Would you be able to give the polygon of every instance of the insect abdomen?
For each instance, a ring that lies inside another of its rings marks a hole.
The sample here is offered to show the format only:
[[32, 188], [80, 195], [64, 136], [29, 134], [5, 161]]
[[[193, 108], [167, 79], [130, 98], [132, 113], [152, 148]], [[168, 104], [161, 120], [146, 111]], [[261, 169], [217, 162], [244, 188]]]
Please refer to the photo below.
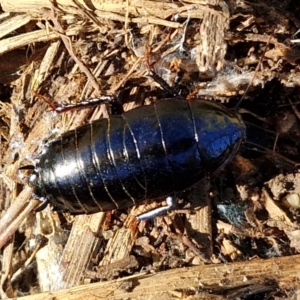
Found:
[[108, 210], [127, 207], [146, 199], [162, 197], [187, 188], [201, 180], [206, 172], [211, 172], [227, 162], [237, 148], [244, 134], [244, 127], [239, 118], [226, 109], [216, 104], [200, 100], [187, 101], [170, 99], [172, 100], [162, 100], [153, 105], [137, 108], [118, 116], [113, 116], [109, 119], [101, 119], [63, 134], [60, 138], [50, 143], [45, 153], [41, 156], [35, 172], [37, 179], [33, 184], [37, 195], [47, 197], [55, 207], [75, 213], [91, 213], [103, 210]]

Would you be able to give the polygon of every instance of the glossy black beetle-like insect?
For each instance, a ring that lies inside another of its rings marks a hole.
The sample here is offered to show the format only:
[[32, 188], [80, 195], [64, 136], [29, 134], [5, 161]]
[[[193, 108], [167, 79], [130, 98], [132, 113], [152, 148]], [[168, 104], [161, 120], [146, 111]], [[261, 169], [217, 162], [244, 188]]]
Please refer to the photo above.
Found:
[[[226, 165], [235, 154], [238, 149], [245, 134], [245, 125], [238, 114], [216, 103], [197, 99], [183, 100], [178, 97], [174, 99], [163, 99], [154, 104], [137, 108], [119, 115], [114, 115], [107, 119], [100, 119], [71, 131], [65, 133], [48, 145], [44, 152], [39, 158], [35, 169], [29, 180], [30, 185], [34, 188], [34, 194], [39, 198], [48, 201], [57, 209], [77, 214], [84, 213], [92, 213], [127, 207], [148, 199], [161, 198], [174, 195], [176, 192], [184, 190], [197, 183], [207, 174], [212, 173]], [[158, 213], [150, 213], [151, 217]]]

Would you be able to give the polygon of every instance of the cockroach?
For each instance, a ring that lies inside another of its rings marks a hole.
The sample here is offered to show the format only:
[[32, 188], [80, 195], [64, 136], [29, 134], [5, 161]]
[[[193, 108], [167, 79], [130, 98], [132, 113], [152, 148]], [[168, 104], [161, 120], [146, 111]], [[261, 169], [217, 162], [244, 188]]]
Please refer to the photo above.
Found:
[[[38, 158], [38, 162], [29, 179], [29, 184], [33, 187], [35, 196], [39, 199], [52, 204], [55, 209], [76, 214], [85, 214], [124, 208], [134, 205], [148, 199], [163, 198], [167, 197], [168, 206], [154, 210], [139, 217], [141, 219], [152, 217], [164, 213], [172, 207], [176, 193], [184, 190], [197, 183], [207, 175], [213, 173], [222, 168], [228, 163], [238, 150], [245, 135], [245, 126], [239, 114], [219, 104], [205, 100], [195, 99], [186, 100], [175, 94], [175, 97], [160, 100], [153, 104], [136, 108], [124, 113], [113, 115], [107, 119], [100, 119], [67, 132], [48, 144], [45, 150]], [[165, 82], [152, 72], [152, 77], [164, 86]]]

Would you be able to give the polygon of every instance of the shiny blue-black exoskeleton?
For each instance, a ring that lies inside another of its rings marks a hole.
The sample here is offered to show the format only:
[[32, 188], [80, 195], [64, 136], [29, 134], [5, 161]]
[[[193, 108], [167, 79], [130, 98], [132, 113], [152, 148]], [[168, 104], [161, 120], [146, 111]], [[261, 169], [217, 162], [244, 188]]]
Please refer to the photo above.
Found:
[[199, 99], [183, 100], [178, 97], [174, 99], [163, 99], [154, 104], [137, 108], [119, 115], [114, 115], [107, 119], [100, 119], [65, 133], [48, 145], [44, 152], [39, 158], [35, 169], [29, 180], [30, 185], [34, 188], [34, 193], [37, 197], [48, 201], [57, 209], [77, 214], [84, 213], [92, 213], [128, 207], [147, 199], [162, 198], [186, 189], [200, 181], [205, 176], [225, 166], [236, 153], [245, 135], [245, 126], [238, 113], [230, 110], [219, 104]]

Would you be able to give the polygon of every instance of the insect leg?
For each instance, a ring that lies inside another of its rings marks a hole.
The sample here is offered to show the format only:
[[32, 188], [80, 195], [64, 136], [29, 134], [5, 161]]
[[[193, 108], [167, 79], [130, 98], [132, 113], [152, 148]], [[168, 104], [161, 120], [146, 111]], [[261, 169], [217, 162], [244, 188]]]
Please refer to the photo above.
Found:
[[108, 104], [110, 107], [111, 113], [112, 115], [121, 114], [123, 113], [123, 107], [121, 102], [118, 97], [113, 96], [109, 95], [104, 95], [96, 98], [95, 98], [84, 100], [74, 104], [69, 104], [60, 106], [53, 108], [53, 110], [59, 113], [63, 113], [74, 109], [83, 109], [93, 107], [102, 104]]
[[177, 97], [179, 96], [177, 91], [168, 84], [165, 80], [152, 70], [149, 70], [149, 76], [160, 85], [163, 90], [164, 90], [173, 97]]
[[43, 203], [39, 205], [34, 211], [37, 213], [37, 212], [41, 212], [43, 210], [48, 206], [50, 202], [49, 199], [48, 199], [44, 197], [33, 197], [38, 199], [37, 200], [41, 201]]
[[151, 50], [150, 46], [148, 45], [146, 45], [146, 53], [145, 58], [147, 67], [149, 72], [149, 76], [160, 85], [163, 90], [167, 92], [170, 96], [175, 97], [180, 97], [180, 96], [177, 91], [173, 88], [161, 77], [153, 70], [153, 65], [157, 62], [152, 63], [150, 62]]
[[160, 215], [166, 214], [167, 212], [171, 210], [176, 206], [177, 202], [177, 198], [174, 196], [170, 196], [166, 198], [167, 206], [160, 207], [152, 210], [148, 212], [142, 214], [136, 217], [137, 221], [150, 219]]

